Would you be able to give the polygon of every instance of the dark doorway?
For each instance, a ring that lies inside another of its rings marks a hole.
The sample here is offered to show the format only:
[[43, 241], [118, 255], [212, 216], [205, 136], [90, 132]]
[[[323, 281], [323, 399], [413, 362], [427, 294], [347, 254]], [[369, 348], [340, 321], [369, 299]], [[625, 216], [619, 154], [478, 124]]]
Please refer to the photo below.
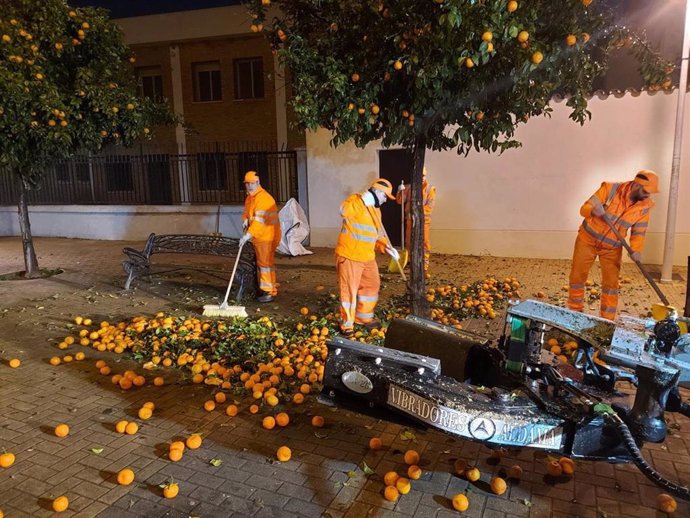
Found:
[[149, 199], [151, 204], [168, 204], [172, 203], [172, 190], [170, 170], [170, 159], [169, 155], [150, 155], [145, 158], [146, 170], [148, 174], [148, 179]]
[[[400, 184], [403, 180], [406, 185], [410, 183], [414, 164], [412, 153], [405, 149], [397, 149], [393, 150], [379, 150], [379, 176], [389, 180], [393, 185], [395, 195]], [[382, 216], [383, 224], [394, 246], [400, 246], [402, 239], [402, 221], [401, 206], [394, 201], [390, 201], [382, 206]]]

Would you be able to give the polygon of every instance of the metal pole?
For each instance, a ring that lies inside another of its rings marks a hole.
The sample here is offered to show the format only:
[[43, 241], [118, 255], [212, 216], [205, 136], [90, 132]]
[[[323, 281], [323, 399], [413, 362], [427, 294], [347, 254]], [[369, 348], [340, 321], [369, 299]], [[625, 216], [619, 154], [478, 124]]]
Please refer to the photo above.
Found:
[[690, 0], [686, 0], [684, 33], [676, 118], [671, 175], [669, 186], [668, 209], [667, 216], [663, 262], [661, 276], [661, 282], [672, 283], [672, 272], [674, 256], [675, 236], [677, 213], [680, 167], [684, 111], [685, 99], [687, 91], [688, 67], [688, 59], [690, 55]]

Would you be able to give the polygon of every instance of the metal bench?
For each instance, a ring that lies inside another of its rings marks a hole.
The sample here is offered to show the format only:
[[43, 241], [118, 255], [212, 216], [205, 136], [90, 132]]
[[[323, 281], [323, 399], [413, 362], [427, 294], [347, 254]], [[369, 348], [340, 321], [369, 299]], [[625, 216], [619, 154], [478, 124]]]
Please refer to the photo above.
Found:
[[[142, 251], [127, 247], [123, 248], [123, 253], [129, 258], [123, 262], [123, 267], [128, 276], [124, 286], [126, 290], [130, 289], [132, 281], [139, 277], [152, 275], [151, 255], [156, 254], [183, 254], [223, 256], [234, 262], [239, 248], [239, 239], [212, 235], [158, 235], [151, 233]], [[235, 299], [239, 300], [248, 294], [255, 295], [258, 288], [255, 251], [250, 242], [243, 247], [235, 278], [235, 284], [239, 285]], [[158, 274], [187, 269], [199, 269], [187, 266], [183, 266], [154, 273]]]

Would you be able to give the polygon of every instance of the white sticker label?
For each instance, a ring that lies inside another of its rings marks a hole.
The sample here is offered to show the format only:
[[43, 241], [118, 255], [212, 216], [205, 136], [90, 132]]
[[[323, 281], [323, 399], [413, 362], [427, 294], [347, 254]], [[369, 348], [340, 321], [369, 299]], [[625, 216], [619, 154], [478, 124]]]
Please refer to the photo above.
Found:
[[370, 379], [360, 372], [354, 371], [349, 371], [342, 374], [341, 379], [343, 383], [346, 387], [354, 392], [362, 394], [367, 394], [373, 390], [373, 385]]
[[509, 420], [497, 419], [492, 411], [491, 417], [485, 416], [486, 412], [473, 413], [460, 411], [443, 406], [397, 386], [390, 384], [388, 395], [388, 404], [430, 425], [456, 435], [486, 442], [510, 446], [520, 446], [556, 450], [560, 448], [562, 443], [562, 428], [559, 423], [532, 422], [517, 417]]

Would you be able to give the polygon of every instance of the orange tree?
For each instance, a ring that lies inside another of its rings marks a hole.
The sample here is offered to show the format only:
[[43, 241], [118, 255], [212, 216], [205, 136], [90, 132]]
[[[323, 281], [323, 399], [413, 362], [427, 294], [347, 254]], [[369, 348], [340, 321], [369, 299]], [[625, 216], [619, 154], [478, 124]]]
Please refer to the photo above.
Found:
[[[373, 0], [248, 0], [247, 4], [253, 16], [252, 31], [264, 31], [291, 74], [294, 92], [292, 104], [302, 126], [307, 129], [326, 128], [333, 132], [333, 146], [351, 140], [360, 147], [377, 140], [385, 147], [399, 145], [408, 148], [415, 156], [412, 183], [412, 261], [410, 289], [414, 314], [427, 313], [422, 256], [422, 171], [426, 148], [440, 150], [454, 148], [466, 155], [470, 150], [500, 152], [521, 145], [513, 138], [516, 127], [532, 116], [549, 114], [553, 95], [566, 96], [572, 119], [582, 124], [589, 116], [587, 101], [594, 79], [605, 72], [608, 54], [613, 47], [628, 46], [641, 64], [640, 70], [647, 83], [661, 85], [674, 68], [661, 61], [641, 38], [614, 24], [612, 13], [596, 0]], [[279, 9], [269, 12], [273, 4]]]
[[95, 151], [108, 144], [130, 145], [136, 138], [149, 134], [149, 125], [172, 122], [173, 118], [165, 106], [137, 96], [132, 64], [135, 58], [124, 43], [120, 29], [108, 19], [105, 11], [90, 8], [72, 9], [62, 0], [14, 0], [3, 4], [3, 10], [0, 14], [0, 174], [10, 174], [17, 180], [19, 195], [19, 220], [23, 241], [26, 275], [30, 277], [38, 273], [38, 263], [33, 245], [27, 203], [27, 192], [38, 187], [47, 166], [56, 159], [66, 158], [80, 152]]

